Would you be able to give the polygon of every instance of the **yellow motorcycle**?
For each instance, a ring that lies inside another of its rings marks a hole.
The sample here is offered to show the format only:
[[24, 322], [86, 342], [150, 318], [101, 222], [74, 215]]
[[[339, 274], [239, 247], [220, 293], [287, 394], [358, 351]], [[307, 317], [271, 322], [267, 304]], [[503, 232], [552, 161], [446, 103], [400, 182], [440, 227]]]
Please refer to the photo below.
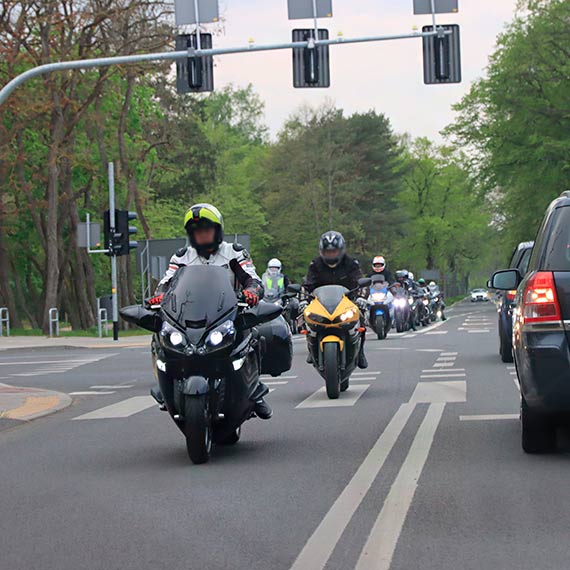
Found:
[[[315, 289], [309, 297], [310, 302], [304, 311], [304, 320], [307, 328], [301, 332], [307, 335], [308, 349], [313, 365], [325, 381], [327, 396], [331, 399], [337, 399], [342, 391], [348, 389], [350, 376], [356, 367], [361, 344], [363, 329], [360, 324], [360, 311], [356, 304], [351, 301], [348, 295], [353, 292], [340, 285], [327, 285]], [[363, 278], [358, 281], [359, 289], [370, 285], [371, 279]]]

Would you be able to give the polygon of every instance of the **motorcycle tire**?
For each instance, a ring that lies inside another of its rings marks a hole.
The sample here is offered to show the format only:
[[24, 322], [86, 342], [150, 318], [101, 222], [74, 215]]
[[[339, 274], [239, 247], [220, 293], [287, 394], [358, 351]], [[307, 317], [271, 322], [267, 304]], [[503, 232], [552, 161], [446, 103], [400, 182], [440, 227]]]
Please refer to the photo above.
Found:
[[384, 320], [381, 316], [376, 318], [375, 328], [378, 339], [378, 340], [382, 340], [385, 339], [386, 335], [386, 328]]
[[327, 395], [329, 399], [338, 399], [340, 394], [340, 378], [338, 344], [329, 342], [324, 344], [324, 371], [326, 390]]
[[396, 323], [396, 329], [397, 333], [403, 333], [404, 331], [404, 323], [403, 323], [399, 320], [397, 320]]
[[349, 387], [349, 378], [343, 380], [340, 385], [340, 391], [342, 392], [346, 391]]
[[185, 396], [184, 409], [184, 432], [186, 439], [187, 450], [190, 460], [195, 464], [201, 464], [205, 463], [209, 460], [212, 450], [213, 442], [212, 423], [209, 411], [209, 406], [206, 396]]

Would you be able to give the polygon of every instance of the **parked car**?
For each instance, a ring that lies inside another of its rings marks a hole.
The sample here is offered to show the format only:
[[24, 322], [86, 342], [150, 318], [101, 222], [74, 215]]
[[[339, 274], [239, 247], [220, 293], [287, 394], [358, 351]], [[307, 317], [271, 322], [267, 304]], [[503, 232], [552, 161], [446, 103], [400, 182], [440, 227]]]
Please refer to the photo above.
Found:
[[494, 288], [505, 291], [516, 290], [513, 318], [513, 353], [521, 394], [522, 447], [528, 453], [544, 452], [555, 449], [557, 425], [570, 423], [570, 192], [565, 192], [549, 206], [537, 235], [526, 275], [518, 268], [505, 269], [494, 274], [491, 281]]
[[[503, 362], [508, 363], [513, 362], [512, 345], [512, 315], [514, 307], [514, 301], [517, 290], [511, 290], [501, 293], [497, 300], [498, 318], [499, 353]], [[514, 250], [509, 263], [509, 268], [518, 268], [522, 276], [526, 274], [534, 242], [521, 242]]]
[[471, 302], [486, 302], [490, 300], [489, 292], [485, 289], [475, 289], [471, 291]]

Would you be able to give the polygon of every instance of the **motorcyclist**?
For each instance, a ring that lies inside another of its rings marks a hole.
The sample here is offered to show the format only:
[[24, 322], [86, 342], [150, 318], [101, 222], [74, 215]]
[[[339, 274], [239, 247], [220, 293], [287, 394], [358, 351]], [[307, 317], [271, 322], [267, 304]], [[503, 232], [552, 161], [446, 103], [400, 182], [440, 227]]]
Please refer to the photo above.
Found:
[[[217, 208], [210, 204], [200, 203], [192, 206], [186, 213], [184, 219], [184, 227], [186, 231], [189, 245], [180, 249], [171, 257], [167, 271], [159, 283], [155, 296], [147, 302], [154, 307], [159, 306], [173, 276], [180, 267], [198, 265], [210, 265], [222, 267], [227, 269], [229, 278], [236, 291], [240, 291], [243, 295], [245, 300], [250, 307], [255, 307], [263, 296], [263, 288], [253, 262], [247, 250], [241, 244], [224, 242], [224, 230], [223, 217]], [[255, 391], [255, 411], [256, 415], [264, 420], [272, 417], [272, 410], [261, 395], [267, 393], [267, 387], [260, 382], [259, 389]]]
[[[358, 289], [358, 280], [363, 277], [359, 262], [346, 254], [346, 243], [341, 233], [334, 231], [327, 231], [321, 237], [319, 243], [319, 256], [312, 261], [309, 267], [307, 275], [303, 283], [305, 290], [310, 293], [318, 287], [326, 285], [340, 285], [350, 290]], [[350, 295], [359, 308], [362, 322], [364, 328], [364, 317], [368, 306], [367, 301], [356, 292]], [[361, 346], [358, 358], [358, 367], [364, 369], [369, 366], [364, 351], [365, 335], [363, 331]]]
[[377, 256], [373, 258], [372, 265], [373, 271], [370, 275], [371, 279], [379, 275], [383, 275], [386, 281], [390, 284], [394, 283], [394, 277], [391, 271], [387, 266], [384, 256]]
[[416, 324], [415, 322], [417, 310], [417, 298], [418, 290], [414, 281], [410, 279], [410, 271], [403, 269], [396, 272], [395, 276], [396, 278], [396, 282], [406, 293], [414, 298], [413, 310], [410, 311], [410, 316], [409, 320], [410, 328], [415, 331], [416, 329]]
[[287, 276], [282, 273], [282, 264], [280, 260], [276, 258], [272, 258], [267, 264], [267, 268], [262, 277], [262, 282], [264, 289], [264, 293], [266, 297], [277, 298], [285, 292], [289, 284], [289, 280]]
[[439, 302], [442, 322], [448, 319], [445, 315], [445, 304], [443, 295], [439, 287], [436, 282], [432, 280], [427, 287], [433, 297], [439, 298]]

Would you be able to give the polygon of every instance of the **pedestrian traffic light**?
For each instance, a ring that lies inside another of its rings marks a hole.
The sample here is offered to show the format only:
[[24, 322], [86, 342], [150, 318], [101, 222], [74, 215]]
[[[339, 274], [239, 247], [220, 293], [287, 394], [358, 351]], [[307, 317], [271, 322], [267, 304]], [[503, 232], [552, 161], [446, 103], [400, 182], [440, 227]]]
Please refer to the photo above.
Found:
[[111, 228], [110, 223], [110, 212], [108, 210], [104, 212], [104, 235], [105, 245], [108, 249], [107, 255], [114, 255], [116, 256], [129, 255], [131, 249], [136, 249], [138, 245], [137, 241], [131, 241], [129, 237], [137, 232], [137, 228], [129, 225], [130, 221], [138, 218], [137, 213], [124, 210], [115, 210], [115, 228]]
[[[293, 66], [294, 88], [325, 88], [330, 87], [330, 73], [329, 50], [328, 45], [322, 46], [316, 45], [314, 41], [315, 37], [315, 29], [295, 29], [292, 34], [293, 42], [309, 42], [309, 46], [305, 48], [293, 48]], [[329, 33], [327, 29], [318, 29], [318, 40], [325, 40], [329, 38]]]
[[[181, 94], [201, 92], [209, 92], [214, 90], [213, 71], [213, 56], [202, 56], [200, 57], [189, 57], [185, 60], [177, 60], [177, 92]], [[196, 49], [198, 46], [198, 40], [196, 32], [191, 34], [181, 34], [176, 37], [176, 50], [181, 51], [189, 49]], [[200, 49], [212, 49], [212, 34], [208, 33], [200, 33]]]
[[[451, 34], [441, 34], [423, 38], [424, 84], [445, 84], [458, 83], [462, 82], [461, 63], [460, 38], [460, 30], [458, 25], [444, 25], [437, 26], [437, 30], [446, 31], [450, 31]], [[422, 32], [433, 32], [433, 26], [424, 26]]]

